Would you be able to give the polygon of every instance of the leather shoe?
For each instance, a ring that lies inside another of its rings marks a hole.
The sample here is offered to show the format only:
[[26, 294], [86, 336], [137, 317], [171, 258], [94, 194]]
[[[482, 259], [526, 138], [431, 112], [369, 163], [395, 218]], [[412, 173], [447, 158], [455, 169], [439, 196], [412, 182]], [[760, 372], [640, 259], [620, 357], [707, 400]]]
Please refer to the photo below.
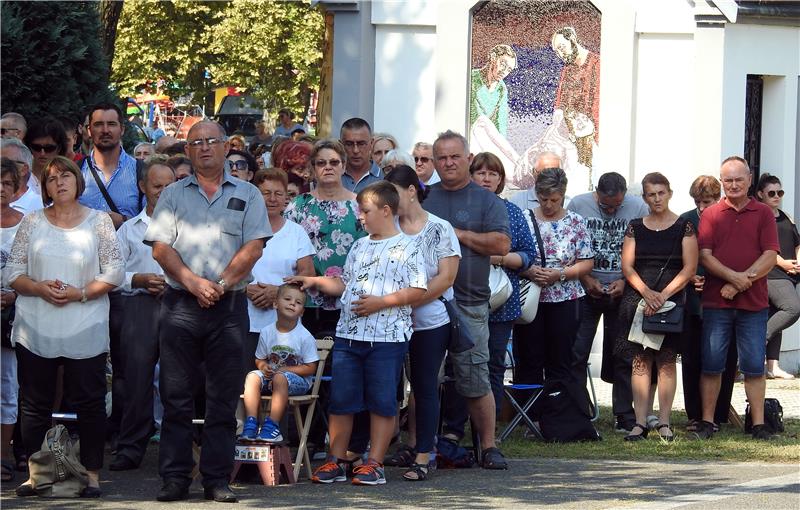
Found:
[[204, 490], [204, 495], [206, 500], [213, 500], [217, 502], [228, 503], [236, 503], [238, 499], [226, 483], [211, 487], [206, 487]]
[[109, 469], [111, 471], [124, 471], [138, 469], [139, 465], [129, 458], [122, 455], [117, 455], [111, 463], [110, 462]]
[[20, 485], [15, 489], [15, 493], [17, 497], [29, 497], [37, 495], [36, 491], [31, 484], [25, 483]]
[[188, 488], [176, 482], [165, 482], [156, 497], [157, 501], [165, 502], [183, 500], [188, 498]]
[[99, 498], [102, 493], [100, 488], [98, 487], [87, 486], [81, 490], [80, 495], [81, 498]]

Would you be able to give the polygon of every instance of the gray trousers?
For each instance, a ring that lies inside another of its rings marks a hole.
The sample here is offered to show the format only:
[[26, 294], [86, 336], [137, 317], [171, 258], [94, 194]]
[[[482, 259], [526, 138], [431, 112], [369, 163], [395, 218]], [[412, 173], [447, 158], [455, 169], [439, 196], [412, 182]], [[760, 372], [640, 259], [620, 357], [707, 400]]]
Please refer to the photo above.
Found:
[[767, 323], [767, 345], [766, 358], [770, 360], [778, 360], [780, 355], [782, 336], [782, 331], [793, 325], [800, 317], [800, 295], [798, 295], [798, 289], [792, 281], [787, 279], [769, 279], [768, 286], [770, 309], [770, 316]]

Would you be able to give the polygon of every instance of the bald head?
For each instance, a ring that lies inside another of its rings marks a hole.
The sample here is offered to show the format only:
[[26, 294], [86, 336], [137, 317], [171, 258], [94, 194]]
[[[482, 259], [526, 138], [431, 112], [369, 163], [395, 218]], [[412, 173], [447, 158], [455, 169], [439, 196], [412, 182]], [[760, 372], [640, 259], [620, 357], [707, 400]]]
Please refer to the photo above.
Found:
[[159, 138], [156, 142], [154, 148], [155, 153], [161, 154], [165, 154], [167, 150], [172, 146], [178, 142], [177, 138], [172, 136], [166, 135]]
[[207, 126], [212, 126], [216, 128], [219, 134], [222, 138], [226, 138], [226, 133], [223, 127], [217, 122], [209, 120], [206, 120], [195, 123], [189, 130], [187, 135], [187, 139], [191, 138], [194, 132], [202, 127]]
[[539, 155], [536, 160], [534, 167], [534, 176], [536, 176], [545, 169], [550, 168], [561, 168], [562, 162], [560, 157], [556, 154], [552, 152], [544, 152]]

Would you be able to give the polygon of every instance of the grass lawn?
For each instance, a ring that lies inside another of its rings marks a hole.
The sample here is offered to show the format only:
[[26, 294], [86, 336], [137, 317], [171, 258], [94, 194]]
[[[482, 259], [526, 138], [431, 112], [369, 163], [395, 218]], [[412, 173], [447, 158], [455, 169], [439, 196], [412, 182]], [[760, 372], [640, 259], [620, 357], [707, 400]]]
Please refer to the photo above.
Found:
[[[776, 439], [768, 442], [754, 440], [740, 429], [726, 423], [711, 440], [691, 440], [685, 431], [686, 419], [682, 412], [673, 413], [673, 427], [675, 431], [675, 439], [672, 443], [663, 442], [653, 430], [645, 441], [631, 442], [623, 441], [624, 434], [614, 432], [613, 415], [609, 407], [601, 407], [601, 416], [595, 425], [604, 440], [596, 442], [570, 443], [548, 443], [523, 437], [524, 423], [517, 427], [512, 436], [500, 445], [504, 454], [513, 458], [529, 458], [533, 457], [638, 460], [672, 459], [679, 460], [708, 460], [792, 463], [800, 463], [800, 419], [784, 419], [785, 431]], [[498, 424], [498, 429], [502, 431], [505, 424]]]

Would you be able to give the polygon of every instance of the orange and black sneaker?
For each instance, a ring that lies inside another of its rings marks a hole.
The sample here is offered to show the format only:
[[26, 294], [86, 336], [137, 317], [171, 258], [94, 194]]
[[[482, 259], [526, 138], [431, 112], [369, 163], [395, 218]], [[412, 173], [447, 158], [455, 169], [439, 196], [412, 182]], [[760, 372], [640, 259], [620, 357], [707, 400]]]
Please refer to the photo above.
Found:
[[315, 470], [311, 478], [312, 482], [328, 484], [336, 482], [343, 482], [347, 480], [346, 473], [334, 457], [324, 464]]
[[352, 484], [357, 485], [374, 485], [385, 484], [386, 482], [383, 465], [372, 459], [369, 459], [366, 464], [361, 465], [354, 468], [353, 473]]

